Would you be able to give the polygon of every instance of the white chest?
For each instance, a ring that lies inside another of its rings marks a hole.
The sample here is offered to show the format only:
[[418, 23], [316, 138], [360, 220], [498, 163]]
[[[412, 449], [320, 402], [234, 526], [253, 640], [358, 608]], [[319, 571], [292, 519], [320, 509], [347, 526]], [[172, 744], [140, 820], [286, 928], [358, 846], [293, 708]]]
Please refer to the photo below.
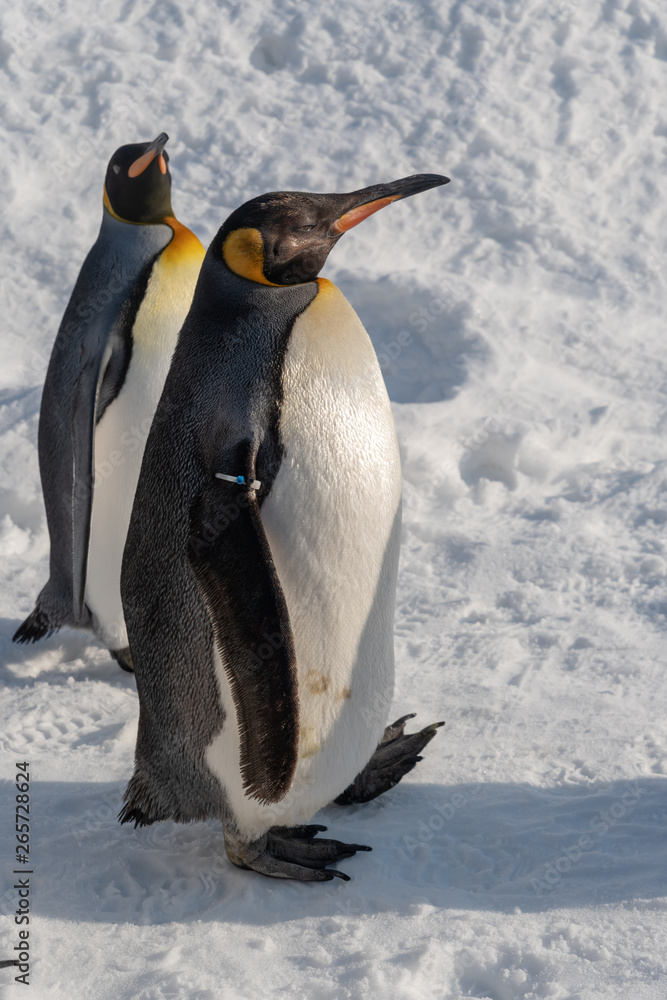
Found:
[[95, 431], [94, 452], [95, 479], [86, 589], [86, 603], [92, 612], [95, 630], [102, 641], [112, 649], [124, 648], [128, 644], [120, 593], [120, 573], [124, 546], [146, 441], [165, 381], [180, 329], [191, 303], [198, 271], [198, 262], [180, 268], [174, 280], [173, 268], [166, 269], [160, 257], [155, 265], [134, 324], [132, 354], [125, 381], [117, 397], [107, 408]]
[[[300, 758], [293, 788], [282, 802], [267, 808], [244, 796], [239, 782], [232, 780], [236, 736], [227, 729], [215, 739], [226, 760], [223, 777], [237, 817], [254, 833], [275, 822], [300, 823], [343, 790], [370, 758], [385, 724], [393, 690], [393, 618], [400, 521], [400, 461], [391, 410], [375, 353], [360, 320], [335, 286], [322, 282], [324, 289], [295, 324], [285, 362], [281, 436], [286, 453], [261, 516], [287, 604], [295, 640], [300, 702]], [[222, 759], [210, 747], [209, 762], [222, 774]], [[230, 699], [218, 664], [225, 705], [229, 713]]]

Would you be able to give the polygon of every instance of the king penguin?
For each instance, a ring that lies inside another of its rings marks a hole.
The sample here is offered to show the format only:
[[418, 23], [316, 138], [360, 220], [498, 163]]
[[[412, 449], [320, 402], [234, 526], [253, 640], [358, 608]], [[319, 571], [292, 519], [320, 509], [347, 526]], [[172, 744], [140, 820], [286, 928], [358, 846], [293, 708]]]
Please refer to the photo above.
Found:
[[394, 785], [414, 764], [441, 722], [410, 735], [403, 733], [407, 716], [385, 729], [394, 682], [393, 623], [400, 531], [401, 471], [391, 408], [373, 346], [356, 313], [335, 285], [317, 275], [340, 235], [389, 203], [449, 182], [440, 175], [419, 175], [346, 194], [270, 193], [247, 202], [227, 219], [208, 249], [146, 447], [123, 560], [121, 590], [141, 705], [134, 771], [119, 819], [141, 825], [168, 819], [184, 822], [215, 816], [222, 821], [227, 855], [235, 865], [275, 877], [322, 882], [347, 875], [325, 866], [370, 848], [316, 837], [325, 827], [305, 824], [324, 804], [367, 801]]
[[103, 193], [103, 216], [98, 238], [84, 261], [57, 335], [47, 371], [40, 412], [38, 436], [39, 465], [51, 544], [49, 580], [38, 596], [36, 607], [13, 636], [16, 642], [35, 642], [63, 625], [90, 627], [124, 669], [132, 669], [120, 594], [121, 559], [145, 444], [181, 326], [191, 304], [197, 278], [205, 252], [197, 237], [175, 219], [171, 204], [171, 179], [165, 147], [169, 137], [163, 132], [152, 142], [124, 145], [115, 152], [108, 165]]

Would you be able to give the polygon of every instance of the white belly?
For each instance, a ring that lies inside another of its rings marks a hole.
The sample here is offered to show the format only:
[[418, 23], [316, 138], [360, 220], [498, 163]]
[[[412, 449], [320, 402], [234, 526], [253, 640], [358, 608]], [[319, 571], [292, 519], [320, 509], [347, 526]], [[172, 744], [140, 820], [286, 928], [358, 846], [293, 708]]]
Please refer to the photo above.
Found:
[[281, 432], [286, 452], [270, 495], [261, 509], [262, 520], [287, 603], [295, 641], [300, 703], [300, 755], [294, 784], [283, 801], [266, 807], [242, 793], [239, 763], [239, 742], [229, 685], [219, 655], [216, 664], [227, 721], [207, 752], [208, 763], [223, 783], [241, 832], [256, 837], [272, 825], [302, 823], [342, 791], [368, 762], [384, 729], [393, 691], [393, 621], [400, 528], [400, 461], [390, 406], [373, 347], [356, 314], [338, 290], [327, 282], [316, 310], [312, 306], [295, 324], [286, 358]]
[[95, 431], [94, 450], [95, 480], [88, 557], [85, 601], [93, 616], [93, 626], [98, 637], [112, 650], [127, 647], [128, 641], [120, 594], [120, 577], [123, 552], [146, 441], [165, 381], [179, 332], [191, 303], [198, 270], [198, 262], [181, 269], [174, 280], [174, 268], [165, 269], [160, 258], [155, 265], [133, 328], [133, 349], [126, 378], [119, 394], [107, 408]]

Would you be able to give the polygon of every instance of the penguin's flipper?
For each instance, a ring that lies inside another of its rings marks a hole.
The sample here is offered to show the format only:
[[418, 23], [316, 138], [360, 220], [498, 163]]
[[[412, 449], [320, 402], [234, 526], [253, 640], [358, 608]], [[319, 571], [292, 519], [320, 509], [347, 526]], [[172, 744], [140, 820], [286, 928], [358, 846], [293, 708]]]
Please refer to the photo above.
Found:
[[54, 347], [45, 382], [39, 426], [40, 469], [51, 540], [51, 579], [38, 599], [37, 611], [57, 611], [48, 615], [50, 629], [62, 624], [81, 625], [86, 617], [85, 602], [86, 574], [94, 482], [94, 439], [95, 427], [109, 403], [117, 395], [129, 362], [131, 343], [124, 316], [115, 321], [103, 310], [91, 321], [74, 323], [66, 313]]
[[216, 643], [230, 684], [240, 734], [240, 763], [245, 793], [263, 803], [279, 802], [290, 788], [298, 761], [299, 741], [298, 681], [293, 637], [287, 606], [261, 520], [255, 490], [231, 486], [214, 479], [198, 496], [191, 509], [189, 561], [209, 611]]
[[[133, 226], [116, 219], [105, 211], [99, 237], [86, 257], [61, 322], [48, 365], [41, 404], [38, 437], [40, 471], [51, 544], [49, 580], [39, 596], [36, 609], [48, 623], [44, 635], [62, 625], [86, 626], [91, 618], [84, 602], [94, 480], [94, 438], [96, 425], [122, 387], [132, 355], [132, 328], [149, 280], [154, 259], [174, 235], [168, 225]], [[41, 638], [33, 627], [27, 640]]]
[[273, 827], [264, 836], [253, 842], [247, 842], [225, 830], [225, 847], [229, 858], [237, 867], [253, 870], [265, 876], [303, 881], [331, 881], [334, 877], [347, 881], [351, 880], [346, 874], [326, 866], [351, 857], [358, 851], [371, 851], [370, 846], [350, 844], [328, 839], [316, 839], [316, 834], [325, 831], [326, 827], [319, 825], [294, 827]]
[[405, 722], [414, 717], [413, 713], [403, 717], [387, 727], [375, 752], [366, 766], [347, 789], [334, 800], [336, 804], [343, 805], [368, 802], [395, 786], [422, 758], [419, 754], [436, 734], [438, 728], [444, 726], [444, 722], [433, 723], [415, 734], [404, 734]]
[[44, 387], [39, 421], [39, 454], [41, 479], [51, 543], [50, 560], [50, 578], [38, 596], [35, 609], [14, 634], [13, 641], [21, 643], [34, 642], [49, 636], [63, 625], [82, 626], [90, 616], [85, 606], [85, 591], [88, 545], [92, 511], [94, 430], [100, 373], [106, 342], [97, 322], [87, 333], [71, 322], [66, 323], [67, 311], [54, 345]]

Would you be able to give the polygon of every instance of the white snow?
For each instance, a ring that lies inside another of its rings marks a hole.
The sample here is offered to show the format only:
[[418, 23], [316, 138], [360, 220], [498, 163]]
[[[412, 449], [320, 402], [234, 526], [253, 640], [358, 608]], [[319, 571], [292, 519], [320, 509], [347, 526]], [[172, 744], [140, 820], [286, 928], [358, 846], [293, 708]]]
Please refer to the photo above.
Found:
[[[484, 997], [496, 1000], [661, 1000], [667, 995], [666, 698], [664, 675], [667, 552], [666, 369], [662, 312], [667, 275], [666, 144], [667, 9], [659, 0], [384, 0], [381, 4], [204, 0], [90, 5], [83, 0], [23, 0], [0, 11], [3, 334], [0, 385], [1, 720], [0, 959], [14, 948], [14, 761], [30, 760], [32, 826], [31, 997], [138, 1000], [341, 1000]], [[147, 139], [168, 131], [177, 215], [207, 242], [230, 211], [250, 196], [282, 188], [338, 192], [423, 171], [447, 173], [453, 183], [388, 208], [342, 239], [325, 269], [358, 310], [378, 350], [394, 407], [403, 460], [405, 520], [396, 620], [396, 715], [416, 710], [418, 723], [448, 719], [417, 769], [391, 792], [366, 806], [326, 808], [318, 817], [338, 837], [374, 847], [340, 866], [354, 881], [307, 886], [270, 880], [230, 867], [216, 823], [162, 824], [136, 832], [115, 822], [132, 759], [138, 708], [134, 683], [87, 634], [67, 630], [31, 648], [9, 641], [48, 576], [48, 541], [38, 476], [36, 433], [41, 387], [56, 327], [100, 220], [102, 179], [109, 155], [123, 142]], [[4, 968], [0, 996], [15, 997], [21, 988]]]

